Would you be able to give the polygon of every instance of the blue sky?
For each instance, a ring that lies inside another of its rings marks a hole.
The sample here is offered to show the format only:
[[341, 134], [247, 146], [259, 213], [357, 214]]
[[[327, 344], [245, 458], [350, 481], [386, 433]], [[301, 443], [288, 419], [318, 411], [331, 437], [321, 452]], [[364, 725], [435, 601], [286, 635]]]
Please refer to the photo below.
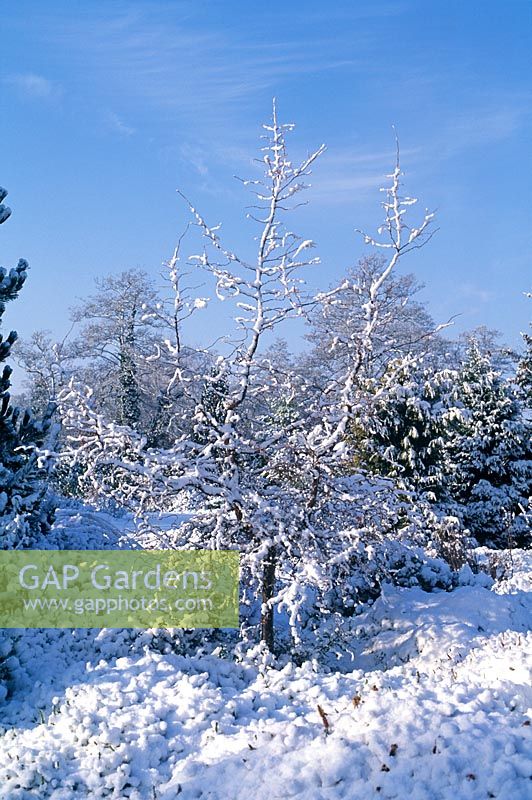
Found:
[[500, 329], [507, 340], [516, 345], [531, 313], [523, 293], [531, 284], [530, 190], [532, 175], [532, 2], [528, 0], [478, 0], [437, 2], [371, 0], [252, 3], [248, 0], [147, 2], [0, 1], [2, 50], [0, 183], [8, 188], [13, 217], [1, 230], [1, 264], [11, 266], [20, 255], [29, 259], [32, 268], [26, 288], [6, 315], [7, 326], [15, 326], [23, 336], [40, 327], [61, 334], [68, 328], [68, 308], [91, 290], [95, 276], [139, 266], [155, 276], [189, 217], [175, 190], [180, 187], [212, 222], [222, 221], [231, 248], [245, 247], [253, 231], [240, 212], [248, 197], [233, 176], [253, 176], [261, 123], [267, 119], [275, 94], [282, 119], [298, 124], [291, 140], [296, 157], [324, 142], [329, 148], [315, 168], [307, 206], [292, 223], [297, 232], [316, 241], [323, 264], [308, 275], [310, 284], [325, 289], [365, 252], [354, 228], [374, 229], [380, 221], [380, 185], [394, 158], [393, 124], [400, 137], [406, 189], [425, 206], [437, 209], [439, 233], [403, 267], [426, 284], [423, 296], [437, 322], [459, 313], [457, 331], [483, 324]]

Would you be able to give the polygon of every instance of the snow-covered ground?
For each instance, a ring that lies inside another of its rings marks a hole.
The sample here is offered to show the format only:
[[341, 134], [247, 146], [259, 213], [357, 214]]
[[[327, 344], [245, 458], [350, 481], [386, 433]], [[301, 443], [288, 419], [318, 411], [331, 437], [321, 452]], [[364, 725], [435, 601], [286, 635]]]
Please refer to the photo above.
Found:
[[[118, 800], [261, 799], [296, 797], [305, 800], [391, 798], [418, 800], [485, 798], [521, 800], [532, 797], [531, 698], [531, 554], [514, 551], [512, 573], [489, 589], [477, 584], [461, 587], [450, 593], [391, 588], [354, 621], [356, 659], [347, 671], [328, 671], [313, 664], [267, 668], [257, 657], [238, 664], [214, 656], [188, 657], [141, 647], [150, 636], [127, 631], [28, 631], [21, 635], [10, 663], [14, 678], [11, 695], [0, 706], [0, 800], [111, 798]], [[123, 530], [109, 517], [82, 515], [76, 520], [65, 513], [58, 521], [56, 546], [71, 531], [70, 547], [83, 547], [128, 546]]]

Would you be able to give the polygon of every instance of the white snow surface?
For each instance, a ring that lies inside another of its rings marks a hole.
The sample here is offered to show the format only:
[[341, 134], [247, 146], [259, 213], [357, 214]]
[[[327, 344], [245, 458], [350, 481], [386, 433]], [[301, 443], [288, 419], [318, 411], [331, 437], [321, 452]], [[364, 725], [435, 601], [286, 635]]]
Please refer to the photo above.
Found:
[[[424, 593], [421, 589], [390, 588], [353, 623], [357, 654], [350, 668], [336, 671], [310, 663], [273, 668], [255, 656], [240, 664], [214, 656], [185, 657], [131, 645], [138, 633], [119, 630], [43, 630], [20, 632], [10, 664], [14, 677], [10, 695], [0, 703], [0, 800], [108, 798], [115, 800], [208, 800], [271, 800], [296, 797], [306, 800], [394, 798], [416, 800], [491, 798], [522, 800], [532, 797], [531, 700], [531, 634], [530, 553], [512, 552], [512, 574], [489, 589], [476, 584], [447, 592]], [[57, 537], [71, 533], [70, 547], [127, 547], [127, 536], [110, 516], [66, 511], [59, 517]]]

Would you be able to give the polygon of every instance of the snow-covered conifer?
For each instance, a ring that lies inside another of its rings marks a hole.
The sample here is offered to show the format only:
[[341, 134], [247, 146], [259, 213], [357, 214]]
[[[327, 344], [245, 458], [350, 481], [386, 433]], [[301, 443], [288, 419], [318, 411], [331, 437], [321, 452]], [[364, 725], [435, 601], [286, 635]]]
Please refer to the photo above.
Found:
[[451, 482], [453, 500], [457, 502], [464, 523], [479, 541], [504, 545], [508, 539], [530, 536], [529, 499], [532, 493], [532, 475], [531, 422], [524, 414], [513, 387], [492, 365], [488, 356], [481, 353], [473, 340], [467, 357], [458, 374], [457, 398], [463, 409], [462, 419], [457, 420], [454, 435], [449, 444], [450, 455], [454, 466]]
[[[50, 430], [54, 406], [50, 405], [40, 420], [33, 419], [29, 411], [23, 411], [11, 404], [9, 391], [12, 368], [5, 363], [17, 338], [16, 332], [12, 331], [4, 339], [0, 334], [0, 363], [4, 364], [0, 379], [0, 548], [6, 549], [31, 545], [33, 538], [48, 528], [52, 513], [51, 503], [46, 499], [47, 483], [46, 456], [38, 452]], [[16, 266], [10, 270], [0, 267], [0, 320], [3, 315], [8, 301], [16, 299], [27, 277], [28, 262], [21, 258]], [[8, 192], [0, 187], [0, 222], [5, 222], [11, 214], [10, 209], [2, 203]]]
[[358, 445], [363, 450], [366, 466], [378, 474], [396, 478], [402, 486], [432, 502], [445, 496], [446, 476], [449, 470], [446, 442], [452, 422], [458, 417], [460, 412], [456, 407], [453, 390], [456, 374], [452, 371], [435, 371], [421, 360], [411, 356], [390, 363], [382, 376], [372, 382], [374, 397], [370, 401], [363, 417], [363, 423], [356, 429], [364, 433], [358, 436]]
[[[516, 379], [519, 389], [519, 394], [529, 413], [532, 413], [532, 333], [528, 332], [522, 332], [524, 350], [518, 362]], [[527, 296], [532, 299], [532, 293], [527, 293]]]

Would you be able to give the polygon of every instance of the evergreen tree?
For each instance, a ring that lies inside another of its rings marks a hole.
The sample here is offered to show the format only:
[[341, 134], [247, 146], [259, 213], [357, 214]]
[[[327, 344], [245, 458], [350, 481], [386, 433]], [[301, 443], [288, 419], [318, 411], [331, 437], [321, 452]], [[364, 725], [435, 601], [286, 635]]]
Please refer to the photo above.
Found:
[[[46, 498], [45, 470], [40, 462], [37, 450], [43, 443], [50, 428], [54, 408], [51, 404], [40, 421], [33, 420], [29, 411], [22, 412], [11, 405], [9, 389], [12, 370], [6, 363], [0, 376], [0, 548], [24, 547], [30, 544], [35, 535], [46, 530], [51, 519], [52, 510], [50, 503]], [[28, 264], [24, 259], [20, 259], [16, 267], [8, 270], [0, 266], [0, 321], [3, 315], [7, 302], [16, 298], [26, 279]], [[5, 363], [17, 338], [16, 331], [11, 331], [5, 339], [0, 334], [0, 363]], [[0, 224], [7, 220], [11, 212], [2, 202], [8, 193], [0, 187]]]
[[532, 409], [532, 335], [524, 333], [522, 335], [527, 349], [521, 358], [519, 362], [517, 374], [517, 380], [523, 400], [529, 410]]
[[464, 523], [479, 541], [503, 545], [510, 539], [523, 541], [530, 535], [527, 520], [530, 497], [532, 493], [532, 456], [530, 420], [526, 419], [513, 387], [493, 366], [488, 355], [482, 354], [477, 344], [473, 340], [466, 360], [458, 374], [457, 398], [463, 409], [462, 417], [456, 424], [454, 434], [449, 446], [449, 454], [454, 465], [451, 477], [451, 492]]
[[[525, 347], [525, 350], [520, 359], [518, 365], [516, 378], [519, 389], [519, 393], [522, 400], [529, 412], [532, 411], [532, 334], [523, 332], [522, 336]], [[532, 298], [532, 293], [528, 293], [527, 297]]]
[[228, 396], [229, 388], [228, 380], [225, 366], [222, 360], [220, 363], [212, 368], [210, 376], [205, 382], [200, 403], [203, 412], [211, 419], [220, 424], [223, 420], [223, 416], [225, 408], [224, 404]]
[[446, 473], [448, 469], [445, 442], [450, 421], [456, 413], [452, 397], [452, 388], [454, 375], [453, 371], [435, 371], [413, 357], [407, 357], [390, 363], [382, 377], [371, 382], [372, 395], [364, 414], [364, 420], [355, 426], [354, 445], [357, 451], [357, 465], [367, 467], [376, 474], [397, 479], [400, 486], [421, 495], [433, 503], [445, 496]]
[[218, 438], [215, 432], [219, 426], [223, 426], [225, 410], [225, 405], [228, 399], [230, 389], [228, 372], [224, 360], [220, 357], [204, 377], [201, 395], [196, 410], [192, 438], [198, 445], [207, 446], [212, 445], [212, 454], [216, 472], [223, 470], [224, 448], [214, 445]]

